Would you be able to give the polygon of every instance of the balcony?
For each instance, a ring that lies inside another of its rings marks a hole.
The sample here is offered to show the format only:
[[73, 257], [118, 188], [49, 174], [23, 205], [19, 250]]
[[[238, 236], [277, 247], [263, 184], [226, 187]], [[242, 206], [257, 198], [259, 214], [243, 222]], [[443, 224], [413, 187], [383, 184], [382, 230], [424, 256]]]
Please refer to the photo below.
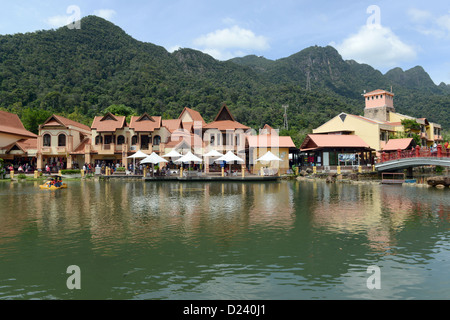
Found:
[[100, 154], [107, 155], [113, 155], [115, 152], [115, 145], [113, 144], [101, 144], [103, 145], [96, 146], [95, 150]]
[[63, 146], [61, 147], [56, 147], [56, 152], [59, 154], [65, 154], [67, 151], [67, 147]]

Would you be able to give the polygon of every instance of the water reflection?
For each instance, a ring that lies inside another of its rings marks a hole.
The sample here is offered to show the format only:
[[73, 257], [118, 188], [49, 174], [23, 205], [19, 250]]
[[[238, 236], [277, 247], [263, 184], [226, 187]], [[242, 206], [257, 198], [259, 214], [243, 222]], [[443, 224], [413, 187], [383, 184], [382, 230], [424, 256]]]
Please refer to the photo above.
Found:
[[[397, 236], [409, 221], [421, 220], [425, 223], [430, 219], [436, 218], [449, 221], [450, 213], [450, 203], [445, 201], [438, 201], [439, 195], [433, 194], [433, 190], [426, 190], [422, 188], [376, 185], [350, 185], [314, 183], [312, 194], [314, 199], [312, 207], [312, 225], [320, 232], [325, 232], [349, 234], [362, 234], [366, 236], [371, 249], [388, 254], [392, 253], [391, 249], [397, 245], [398, 241]], [[430, 195], [434, 198], [430, 202]]]
[[[163, 299], [232, 299], [375, 298], [421, 297], [416, 287], [440, 290], [450, 297], [441, 273], [449, 267], [449, 228], [450, 204], [447, 199], [448, 193], [432, 189], [396, 187], [376, 185], [352, 185], [303, 182], [245, 183], [178, 183], [106, 181], [92, 182], [69, 182], [69, 189], [55, 192], [42, 191], [33, 183], [0, 183], [0, 297], [15, 297], [20, 290], [32, 292], [37, 297], [67, 297], [65, 289], [56, 290], [57, 283], [65, 283], [63, 270], [70, 264], [79, 264], [89, 271], [84, 274], [87, 288], [74, 298]], [[366, 269], [370, 264], [384, 267], [384, 292], [368, 292], [365, 286], [367, 277]], [[48, 276], [36, 282], [31, 267]]]

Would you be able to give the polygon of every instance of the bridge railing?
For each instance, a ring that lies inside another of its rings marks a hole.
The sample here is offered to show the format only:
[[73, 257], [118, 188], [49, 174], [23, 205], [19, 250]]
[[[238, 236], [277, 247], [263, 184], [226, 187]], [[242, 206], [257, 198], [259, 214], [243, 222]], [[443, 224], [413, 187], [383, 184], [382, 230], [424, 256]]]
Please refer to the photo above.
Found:
[[450, 158], [450, 149], [445, 148], [440, 145], [436, 146], [438, 147], [432, 149], [426, 148], [420, 148], [419, 146], [412, 150], [400, 150], [388, 153], [383, 152], [378, 162], [381, 163], [389, 161], [405, 159], [412, 158]]

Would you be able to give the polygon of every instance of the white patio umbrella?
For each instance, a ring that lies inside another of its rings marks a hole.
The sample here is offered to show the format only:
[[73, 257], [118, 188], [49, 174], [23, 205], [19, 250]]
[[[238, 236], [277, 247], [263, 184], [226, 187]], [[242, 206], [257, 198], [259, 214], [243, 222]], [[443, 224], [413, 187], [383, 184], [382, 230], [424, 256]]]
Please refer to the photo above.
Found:
[[[214, 158], [223, 156], [223, 154], [214, 149], [212, 149], [212, 150], [202, 156], [208, 159], [210, 158]], [[209, 166], [209, 159], [205, 165], [205, 169], [206, 171], [206, 166]]]
[[168, 161], [158, 155], [154, 152], [149, 156], [148, 156], [143, 160], [139, 163], [144, 164], [152, 163], [152, 176], [154, 176], [154, 164], [165, 163], [169, 162]]
[[183, 156], [179, 159], [178, 158], [175, 162], [187, 163], [194, 162], [200, 162], [200, 164], [203, 160], [202, 159], [198, 157], [193, 154], [191, 153], [193, 152], [188, 152], [187, 154]]
[[230, 169], [230, 173], [231, 171], [231, 162], [237, 161], [238, 162], [244, 162], [244, 160], [236, 155], [231, 151], [229, 151], [229, 152], [221, 157], [215, 160], [215, 162], [219, 162], [224, 161], [227, 163], [229, 163]]
[[133, 169], [134, 167], [134, 174], [136, 169], [135, 159], [146, 158], [148, 155], [144, 153], [140, 150], [138, 151], [134, 154], [131, 156], [130, 156], [126, 158], [132, 159], [134, 160], [133, 165], [134, 163]]
[[203, 157], [219, 157], [223, 156], [223, 154], [214, 149], [211, 150], [211, 151], [206, 154], [203, 155]]
[[268, 151], [266, 154], [256, 160], [256, 161], [260, 162], [258, 161], [281, 161], [283, 160], [273, 154], [271, 151]]
[[258, 162], [268, 162], [270, 163], [272, 161], [283, 161], [283, 160], [273, 154], [272, 152], [268, 151], [266, 154], [256, 160]]
[[188, 152], [187, 154], [183, 156], [179, 159], [178, 159], [173, 162], [185, 163], [189, 163], [189, 169], [190, 167], [190, 163], [193, 162], [198, 162], [202, 163], [203, 160], [202, 159], [198, 157], [193, 154], [191, 153], [193, 152]]
[[175, 150], [173, 150], [167, 154], [162, 157], [174, 158], [177, 157], [181, 157], [182, 155], [174, 149]]

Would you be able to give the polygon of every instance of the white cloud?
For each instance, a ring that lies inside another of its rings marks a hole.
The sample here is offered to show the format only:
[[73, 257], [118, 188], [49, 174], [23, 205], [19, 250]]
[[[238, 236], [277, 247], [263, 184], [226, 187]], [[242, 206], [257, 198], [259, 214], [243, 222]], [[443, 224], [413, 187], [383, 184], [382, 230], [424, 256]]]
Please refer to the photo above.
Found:
[[427, 21], [432, 18], [432, 14], [429, 11], [417, 9], [416, 8], [412, 8], [408, 10], [408, 14], [412, 21], [415, 22], [419, 23], [423, 23]]
[[416, 59], [416, 52], [413, 47], [403, 42], [393, 33], [391, 29], [380, 25], [375, 27], [367, 25], [360, 28], [359, 32], [346, 38], [341, 44], [332, 44], [340, 53], [344, 59], [353, 59], [360, 63], [365, 63], [377, 68], [388, 68], [397, 66], [403, 62]]
[[414, 28], [420, 33], [425, 35], [429, 35], [433, 36], [437, 38], [450, 38], [450, 12], [446, 14], [439, 16], [435, 16], [429, 11], [412, 8], [408, 12], [410, 19], [414, 24]]
[[202, 36], [194, 40], [194, 45], [201, 48], [200, 50], [211, 55], [217, 59], [222, 60], [230, 59], [230, 58], [242, 55], [253, 50], [260, 51], [266, 50], [270, 48], [267, 37], [261, 36], [257, 36], [253, 31], [239, 27], [236, 25], [231, 27], [215, 31]]
[[111, 9], [99, 9], [94, 11], [94, 15], [98, 16], [99, 17], [103, 18], [107, 20], [110, 20], [117, 14], [115, 10]]

